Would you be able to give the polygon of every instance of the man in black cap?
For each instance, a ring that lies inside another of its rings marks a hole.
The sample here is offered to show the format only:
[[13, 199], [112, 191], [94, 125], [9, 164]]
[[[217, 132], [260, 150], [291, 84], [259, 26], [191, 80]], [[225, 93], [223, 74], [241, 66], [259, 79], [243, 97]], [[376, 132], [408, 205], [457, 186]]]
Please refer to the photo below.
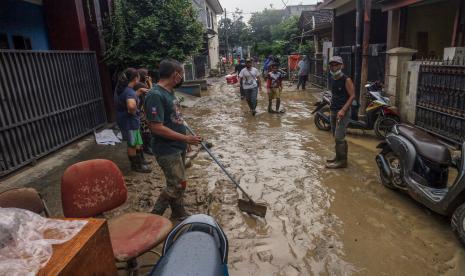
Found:
[[348, 147], [346, 139], [345, 141], [346, 130], [350, 117], [350, 108], [352, 103], [355, 98], [355, 92], [354, 85], [351, 79], [342, 72], [343, 66], [343, 59], [339, 56], [333, 56], [330, 60], [329, 65], [331, 77], [332, 101], [330, 108], [331, 112], [330, 118], [331, 124], [331, 131], [335, 139], [335, 148], [336, 156], [332, 159], [327, 160], [326, 168], [332, 169], [343, 168], [347, 167], [347, 159]]

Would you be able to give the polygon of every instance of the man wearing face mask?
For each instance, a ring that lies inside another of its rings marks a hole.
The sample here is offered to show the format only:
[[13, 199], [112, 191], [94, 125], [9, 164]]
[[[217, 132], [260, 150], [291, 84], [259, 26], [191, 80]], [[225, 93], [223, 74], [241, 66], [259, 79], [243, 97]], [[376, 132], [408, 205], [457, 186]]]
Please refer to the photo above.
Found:
[[329, 65], [331, 77], [332, 96], [332, 100], [330, 108], [331, 112], [330, 118], [331, 124], [331, 130], [335, 140], [335, 148], [336, 156], [332, 159], [327, 160], [326, 168], [332, 169], [343, 168], [347, 167], [347, 161], [348, 147], [346, 139], [345, 141], [346, 130], [350, 117], [350, 108], [355, 96], [355, 92], [354, 85], [351, 79], [342, 72], [343, 66], [343, 59], [339, 56], [333, 56], [330, 60]]
[[185, 170], [185, 157], [187, 144], [196, 145], [202, 141], [201, 137], [186, 135], [186, 130], [182, 116], [180, 104], [174, 93], [174, 89], [180, 86], [183, 82], [183, 69], [181, 65], [178, 61], [171, 59], [165, 59], [160, 63], [159, 70], [160, 80], [151, 90], [146, 96], [144, 108], [146, 113], [146, 117], [153, 136], [152, 141], [152, 150], [166, 178], [166, 186], [156, 202], [152, 213], [162, 215], [169, 205], [172, 212], [171, 219], [182, 219], [189, 215], [184, 208], [183, 196], [187, 185]]

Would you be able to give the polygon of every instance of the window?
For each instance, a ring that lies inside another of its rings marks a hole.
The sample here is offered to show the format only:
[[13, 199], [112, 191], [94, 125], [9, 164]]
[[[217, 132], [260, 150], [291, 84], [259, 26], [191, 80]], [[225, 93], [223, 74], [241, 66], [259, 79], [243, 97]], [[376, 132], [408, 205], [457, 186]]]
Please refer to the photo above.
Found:
[[211, 23], [211, 28], [214, 29], [213, 13], [214, 12], [210, 12], [210, 17], [211, 21], [210, 19]]
[[210, 29], [211, 25], [210, 12], [208, 7], [206, 7], [206, 11], [207, 23], [207, 27], [209, 27]]
[[9, 49], [8, 36], [4, 33], [0, 33], [0, 49]]
[[32, 50], [32, 46], [30, 38], [25, 37], [18, 35], [14, 35], [12, 36], [14, 49], [23, 50]]

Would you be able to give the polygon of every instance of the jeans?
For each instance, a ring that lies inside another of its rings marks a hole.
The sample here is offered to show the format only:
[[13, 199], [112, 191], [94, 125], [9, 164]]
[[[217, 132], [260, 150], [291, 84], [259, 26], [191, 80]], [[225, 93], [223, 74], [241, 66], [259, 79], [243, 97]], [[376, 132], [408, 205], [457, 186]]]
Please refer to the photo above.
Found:
[[337, 115], [338, 111], [334, 110], [331, 110], [330, 118], [331, 130], [332, 133], [336, 141], [341, 141], [339, 142], [345, 141], [346, 132], [347, 126], [348, 125], [351, 113], [350, 109], [348, 110], [347, 110], [344, 117], [338, 122], [337, 119]]
[[302, 89], [305, 90], [306, 83], [308, 79], [308, 75], [302, 75], [304, 76], [299, 76], [298, 79], [297, 89], [299, 89], [300, 86], [302, 86]]
[[245, 98], [245, 94], [244, 89], [242, 83], [242, 81], [240, 81], [240, 93], [241, 99], [244, 99]]
[[258, 87], [254, 87], [256, 88], [248, 89], [244, 89], [244, 91], [246, 98], [248, 104], [251, 111], [253, 111], [256, 109], [257, 103]]

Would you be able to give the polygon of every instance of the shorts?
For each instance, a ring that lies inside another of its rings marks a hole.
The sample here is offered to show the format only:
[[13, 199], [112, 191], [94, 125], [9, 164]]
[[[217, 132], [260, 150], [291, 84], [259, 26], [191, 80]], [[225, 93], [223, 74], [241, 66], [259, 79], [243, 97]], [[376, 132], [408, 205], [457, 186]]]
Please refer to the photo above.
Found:
[[143, 141], [140, 130], [139, 129], [137, 130], [123, 130], [122, 132], [123, 140], [127, 141], [128, 148], [129, 147], [135, 147], [141, 145], [143, 145]]
[[270, 88], [269, 97], [270, 101], [272, 99], [280, 99], [282, 90], [283, 89], [279, 87], [277, 88]]

